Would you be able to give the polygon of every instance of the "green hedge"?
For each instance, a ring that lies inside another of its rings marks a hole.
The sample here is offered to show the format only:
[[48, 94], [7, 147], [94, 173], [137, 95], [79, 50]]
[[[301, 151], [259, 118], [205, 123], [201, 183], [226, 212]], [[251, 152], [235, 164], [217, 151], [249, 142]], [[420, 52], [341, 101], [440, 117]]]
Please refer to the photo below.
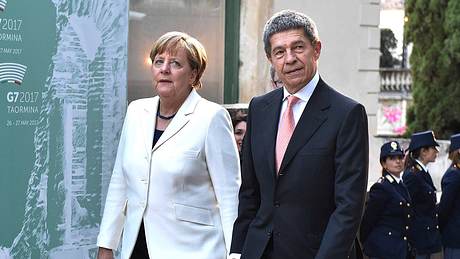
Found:
[[405, 36], [408, 41], [413, 43], [413, 49], [410, 60], [413, 82], [413, 106], [409, 108], [407, 116], [408, 124], [408, 133], [429, 129], [433, 129], [438, 137], [446, 139], [452, 134], [460, 132], [460, 1], [456, 0], [406, 0], [406, 15], [408, 19], [405, 30]]

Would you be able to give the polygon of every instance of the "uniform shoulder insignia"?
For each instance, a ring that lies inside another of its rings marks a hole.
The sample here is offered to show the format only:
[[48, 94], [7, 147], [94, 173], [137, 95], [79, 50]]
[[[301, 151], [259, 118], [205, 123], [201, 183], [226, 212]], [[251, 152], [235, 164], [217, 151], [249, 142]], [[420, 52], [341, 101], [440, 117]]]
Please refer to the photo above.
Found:
[[422, 171], [423, 170], [421, 166], [417, 164], [415, 167], [418, 169], [416, 170]]
[[395, 182], [394, 181], [394, 180], [391, 176], [387, 175], [384, 177], [391, 183]]
[[377, 181], [377, 183], [382, 183], [384, 179], [383, 175], [382, 177], [380, 177]]

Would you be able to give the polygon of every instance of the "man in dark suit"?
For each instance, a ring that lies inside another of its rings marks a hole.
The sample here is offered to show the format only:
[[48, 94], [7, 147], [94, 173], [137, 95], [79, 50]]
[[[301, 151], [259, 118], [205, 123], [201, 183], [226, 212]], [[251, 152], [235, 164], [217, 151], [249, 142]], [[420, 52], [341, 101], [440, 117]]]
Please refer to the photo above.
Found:
[[320, 77], [316, 68], [322, 46], [314, 22], [304, 14], [288, 10], [277, 13], [266, 23], [264, 31], [264, 44], [267, 57], [285, 86], [262, 96], [254, 98], [250, 103], [246, 136], [243, 145], [242, 183], [239, 195], [239, 214], [234, 226], [230, 258], [253, 259], [305, 259], [309, 258], [328, 259], [355, 258], [354, 242], [361, 218], [367, 182], [368, 160], [368, 133], [366, 112], [362, 105], [332, 89]]

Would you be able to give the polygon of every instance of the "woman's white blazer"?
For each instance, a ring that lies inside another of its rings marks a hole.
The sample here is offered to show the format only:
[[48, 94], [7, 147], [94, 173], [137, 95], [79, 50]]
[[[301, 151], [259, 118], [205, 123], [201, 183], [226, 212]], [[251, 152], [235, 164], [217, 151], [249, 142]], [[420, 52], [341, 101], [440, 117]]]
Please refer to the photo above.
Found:
[[201, 98], [193, 89], [154, 147], [152, 147], [159, 97], [154, 97], [133, 101], [128, 108], [121, 135], [116, 159], [108, 191], [97, 245], [104, 248], [117, 249], [122, 235], [121, 258], [128, 259], [133, 251], [142, 219], [144, 221], [146, 240], [150, 259], [169, 259], [176, 258], [199, 259], [226, 259], [230, 246], [233, 223], [237, 215], [238, 193], [241, 180], [238, 153], [228, 112], [221, 106]]

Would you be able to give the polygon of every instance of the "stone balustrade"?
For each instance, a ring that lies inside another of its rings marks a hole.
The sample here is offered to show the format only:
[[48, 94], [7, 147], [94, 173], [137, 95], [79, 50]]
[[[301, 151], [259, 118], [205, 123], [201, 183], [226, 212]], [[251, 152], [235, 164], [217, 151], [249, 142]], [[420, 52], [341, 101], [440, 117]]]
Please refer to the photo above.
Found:
[[411, 92], [412, 80], [410, 69], [388, 69], [380, 68], [380, 92]]
[[400, 136], [404, 134], [406, 130], [406, 116], [407, 108], [410, 104], [411, 100], [411, 93], [412, 79], [410, 69], [380, 69], [380, 91], [378, 96], [377, 123], [377, 136]]

